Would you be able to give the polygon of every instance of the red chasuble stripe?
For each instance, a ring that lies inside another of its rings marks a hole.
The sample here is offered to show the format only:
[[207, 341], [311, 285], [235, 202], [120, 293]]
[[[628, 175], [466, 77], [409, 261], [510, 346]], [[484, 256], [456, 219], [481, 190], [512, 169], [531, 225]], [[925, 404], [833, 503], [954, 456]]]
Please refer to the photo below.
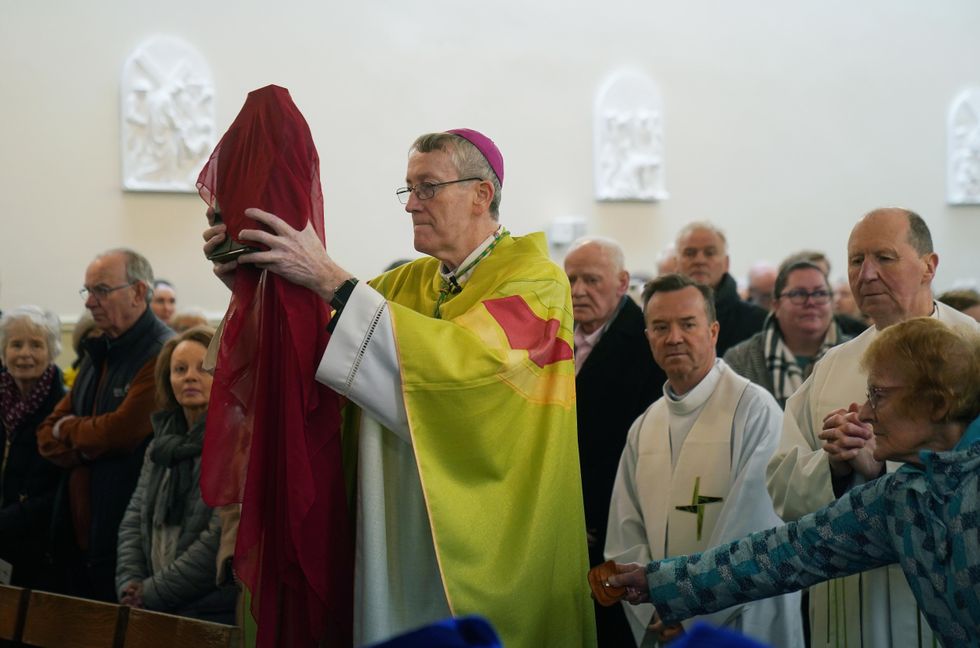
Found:
[[512, 348], [527, 350], [532, 361], [542, 368], [548, 365], [573, 358], [573, 351], [569, 344], [557, 336], [560, 324], [557, 319], [545, 320], [537, 316], [520, 295], [483, 301], [484, 305], [504, 331]]

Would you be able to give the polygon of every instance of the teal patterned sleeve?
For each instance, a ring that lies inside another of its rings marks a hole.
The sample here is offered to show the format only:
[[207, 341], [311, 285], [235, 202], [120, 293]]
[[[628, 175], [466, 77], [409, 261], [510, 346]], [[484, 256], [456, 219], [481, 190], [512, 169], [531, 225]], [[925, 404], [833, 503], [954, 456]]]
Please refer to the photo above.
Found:
[[898, 555], [886, 521], [886, 499], [892, 474], [854, 489], [828, 506], [787, 525], [759, 532], [702, 553], [651, 562], [646, 569], [651, 600], [664, 622], [675, 623], [693, 616], [706, 614], [738, 604], [799, 590], [822, 581], [897, 562]]

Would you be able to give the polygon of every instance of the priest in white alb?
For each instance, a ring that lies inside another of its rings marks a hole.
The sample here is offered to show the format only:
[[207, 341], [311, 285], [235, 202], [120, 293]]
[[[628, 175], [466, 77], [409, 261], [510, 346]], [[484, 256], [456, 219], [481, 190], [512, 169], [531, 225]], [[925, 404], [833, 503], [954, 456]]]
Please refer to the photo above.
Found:
[[[932, 316], [952, 326], [978, 327], [975, 321], [945, 305], [934, 301], [931, 286], [939, 262], [928, 227], [920, 216], [903, 208], [881, 208], [864, 215], [852, 229], [847, 246], [849, 284], [860, 310], [873, 319], [874, 325], [854, 339], [828, 351], [801, 387], [787, 400], [781, 442], [768, 467], [768, 488], [778, 514], [788, 523], [829, 504], [853, 486], [870, 481], [902, 464], [876, 462], [871, 455], [874, 446], [873, 431], [857, 419], [858, 403], [866, 401], [867, 374], [859, 368], [860, 357], [882, 329], [910, 318]], [[933, 636], [919, 610], [901, 567], [894, 565], [819, 584], [809, 590], [810, 642], [813, 647], [847, 645], [869, 648], [916, 648], [934, 645]]]
[[[634, 562], [642, 564], [667, 557], [698, 552], [753, 532], [780, 525], [765, 488], [765, 468], [779, 441], [781, 410], [769, 392], [736, 374], [714, 352], [719, 329], [711, 289], [680, 275], [665, 275], [650, 282], [644, 292], [646, 332], [654, 358], [669, 377], [662, 397], [634, 422], [621, 459], [611, 501], [604, 557], [617, 563]], [[791, 647], [803, 645], [799, 595], [792, 594], [732, 607], [699, 619], [744, 633], [774, 646]], [[624, 606], [638, 646], [655, 646], [683, 633], [683, 626], [665, 626], [657, 620], [652, 604]]]

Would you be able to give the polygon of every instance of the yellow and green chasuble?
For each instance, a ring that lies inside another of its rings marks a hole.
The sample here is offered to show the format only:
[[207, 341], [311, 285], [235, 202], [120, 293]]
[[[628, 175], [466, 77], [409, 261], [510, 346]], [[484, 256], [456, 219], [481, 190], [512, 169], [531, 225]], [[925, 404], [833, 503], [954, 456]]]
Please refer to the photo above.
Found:
[[400, 368], [406, 413], [445, 594], [453, 615], [480, 614], [490, 619], [507, 647], [595, 646], [593, 611], [586, 579], [588, 564], [577, 445], [570, 294], [565, 274], [548, 258], [543, 234], [515, 238], [505, 234], [457, 293], [447, 293], [435, 258], [419, 260], [378, 277], [370, 284], [388, 300]]

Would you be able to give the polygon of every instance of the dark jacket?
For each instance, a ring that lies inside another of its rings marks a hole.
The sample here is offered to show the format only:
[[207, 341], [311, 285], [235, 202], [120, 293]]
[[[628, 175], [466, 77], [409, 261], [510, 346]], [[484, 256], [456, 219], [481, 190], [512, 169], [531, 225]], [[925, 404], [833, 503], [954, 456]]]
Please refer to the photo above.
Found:
[[[654, 401], [662, 395], [666, 376], [654, 360], [644, 332], [645, 324], [641, 309], [629, 297], [625, 297], [621, 308], [589, 355], [576, 376], [577, 417], [580, 464], [587, 531], [593, 540], [588, 546], [590, 567], [602, 563], [611, 493], [627, 434], [633, 422]], [[594, 609], [599, 646], [633, 646], [632, 634], [621, 606], [603, 607], [597, 604]]]
[[[147, 309], [131, 328], [114, 340], [104, 336], [88, 339], [84, 344], [87, 353], [70, 394], [71, 413], [80, 417], [90, 417], [115, 411], [126, 398], [130, 385], [137, 373], [157, 356], [163, 345], [174, 333]], [[138, 479], [148, 438], [131, 451], [107, 453], [86, 464], [90, 472], [89, 483], [90, 521], [88, 536], [88, 549], [84, 558], [95, 590], [87, 595], [105, 600], [115, 600], [114, 582], [117, 535], [120, 522]], [[60, 535], [62, 539], [72, 534], [66, 483], [63, 486], [57, 521], [61, 522]], [[147, 423], [151, 411], [146, 411]]]
[[60, 368], [54, 376], [53, 383], [46, 399], [34, 413], [13, 430], [8, 430], [0, 417], [0, 455], [9, 441], [9, 447], [4, 455], [0, 483], [0, 558], [13, 564], [12, 584], [23, 587], [51, 589], [45, 563], [46, 540], [55, 493], [64, 470], [41, 458], [37, 448], [36, 429], [66, 393]]
[[645, 324], [641, 309], [626, 296], [623, 305], [587, 358], [576, 377], [577, 417], [580, 461], [587, 530], [599, 541], [590, 548], [590, 561], [593, 566], [603, 561], [602, 557], [610, 499], [618, 466], [629, 428], [637, 417], [654, 401], [661, 396], [666, 377], [654, 360], [644, 332]]
[[750, 337], [754, 334], [762, 330], [767, 314], [766, 310], [756, 305], [743, 301], [737, 293], [737, 284], [730, 274], [725, 273], [714, 291], [716, 312], [720, 328], [716, 346], [717, 357], [723, 357], [728, 348]]

